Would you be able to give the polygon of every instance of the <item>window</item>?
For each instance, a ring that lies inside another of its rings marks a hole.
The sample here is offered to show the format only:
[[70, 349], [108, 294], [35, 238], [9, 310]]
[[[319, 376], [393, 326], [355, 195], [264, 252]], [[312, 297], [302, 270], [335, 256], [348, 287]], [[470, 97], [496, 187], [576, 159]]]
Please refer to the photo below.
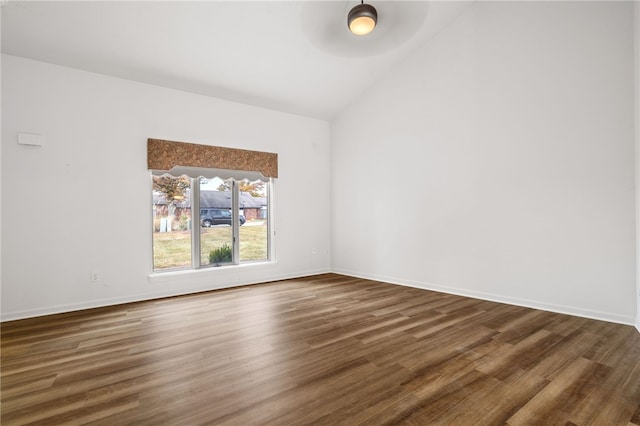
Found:
[[153, 193], [153, 260], [154, 270], [185, 268], [191, 267], [192, 263], [190, 247], [192, 243], [191, 232], [191, 179], [186, 176], [174, 177], [169, 175], [157, 176], [153, 175], [152, 179]]
[[189, 268], [193, 269], [271, 260], [271, 195], [273, 179], [278, 177], [278, 155], [273, 153], [237, 149], [155, 139], [147, 139], [147, 157], [148, 169], [152, 171], [153, 213], [153, 270], [158, 271]]
[[270, 260], [270, 179], [244, 180], [214, 176], [214, 170], [210, 173], [213, 177], [191, 177], [187, 175], [175, 176], [154, 170], [152, 174], [153, 207], [153, 271], [201, 268]]

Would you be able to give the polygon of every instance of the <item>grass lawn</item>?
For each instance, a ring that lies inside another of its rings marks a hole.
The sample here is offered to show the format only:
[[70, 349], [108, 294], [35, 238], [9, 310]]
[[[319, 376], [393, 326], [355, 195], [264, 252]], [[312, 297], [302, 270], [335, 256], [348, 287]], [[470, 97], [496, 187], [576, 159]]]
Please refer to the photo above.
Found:
[[[154, 270], [191, 267], [191, 231], [153, 232], [153, 244]], [[240, 261], [248, 261], [267, 260], [267, 221], [257, 221], [240, 227], [239, 231], [240, 237]], [[201, 228], [201, 260], [203, 265], [209, 264], [209, 252], [221, 246], [226, 242], [230, 247], [232, 240], [230, 226], [215, 226], [208, 228]]]

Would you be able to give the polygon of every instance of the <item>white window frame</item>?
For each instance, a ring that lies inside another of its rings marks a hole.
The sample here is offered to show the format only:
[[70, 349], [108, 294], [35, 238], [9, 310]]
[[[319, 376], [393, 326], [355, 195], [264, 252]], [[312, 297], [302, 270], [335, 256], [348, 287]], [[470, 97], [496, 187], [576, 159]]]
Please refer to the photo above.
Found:
[[[191, 268], [185, 267], [161, 269], [155, 269], [153, 254], [153, 229], [152, 233], [152, 270], [154, 274], [234, 267], [251, 264], [263, 264], [274, 261], [274, 247], [275, 231], [273, 225], [273, 193], [274, 179], [265, 177], [259, 174], [249, 172], [212, 169], [203, 169], [188, 167], [177, 167], [169, 171], [152, 170], [151, 175], [163, 175], [168, 174], [175, 177], [186, 175], [190, 179], [191, 229]], [[210, 265], [202, 265], [201, 251], [200, 208], [200, 177], [212, 178], [216, 177], [227, 180], [231, 179], [232, 209], [232, 263], [220, 266]], [[252, 260], [242, 262], [240, 258], [240, 245], [239, 204], [240, 194], [238, 182], [246, 179], [250, 181], [260, 180], [266, 183], [267, 215], [267, 258], [263, 260]]]

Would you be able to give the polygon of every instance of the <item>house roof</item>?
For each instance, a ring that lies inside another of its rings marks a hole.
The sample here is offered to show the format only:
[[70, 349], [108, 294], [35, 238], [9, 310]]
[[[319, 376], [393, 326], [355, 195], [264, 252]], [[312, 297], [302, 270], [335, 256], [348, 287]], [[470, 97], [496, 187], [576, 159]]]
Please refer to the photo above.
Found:
[[[231, 209], [231, 195], [230, 191], [208, 191], [204, 190], [200, 192], [200, 208], [218, 208]], [[241, 209], [250, 208], [254, 208], [259, 209], [266, 205], [266, 197], [253, 197], [249, 192], [240, 192], [239, 206]], [[168, 200], [161, 194], [153, 192], [153, 203], [157, 205], [166, 205]], [[175, 207], [184, 208], [188, 208], [192, 205], [189, 200], [184, 200], [186, 201], [177, 202]]]
[[[201, 191], [200, 196], [200, 208], [231, 208], [231, 196], [230, 191]], [[252, 196], [246, 192], [240, 192], [239, 205], [240, 209], [247, 208], [261, 208], [264, 204], [264, 197], [258, 198]]]

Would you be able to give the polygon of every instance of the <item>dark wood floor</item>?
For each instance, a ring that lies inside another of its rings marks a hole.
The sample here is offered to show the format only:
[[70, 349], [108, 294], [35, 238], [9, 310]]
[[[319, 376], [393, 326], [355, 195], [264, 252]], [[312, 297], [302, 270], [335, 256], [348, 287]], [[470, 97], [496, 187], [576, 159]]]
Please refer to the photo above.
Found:
[[39, 424], [170, 425], [222, 424], [237, 425], [341, 424], [490, 425], [640, 425], [640, 333], [632, 327], [335, 275], [313, 277], [5, 323], [1, 331], [1, 419], [3, 425]]

